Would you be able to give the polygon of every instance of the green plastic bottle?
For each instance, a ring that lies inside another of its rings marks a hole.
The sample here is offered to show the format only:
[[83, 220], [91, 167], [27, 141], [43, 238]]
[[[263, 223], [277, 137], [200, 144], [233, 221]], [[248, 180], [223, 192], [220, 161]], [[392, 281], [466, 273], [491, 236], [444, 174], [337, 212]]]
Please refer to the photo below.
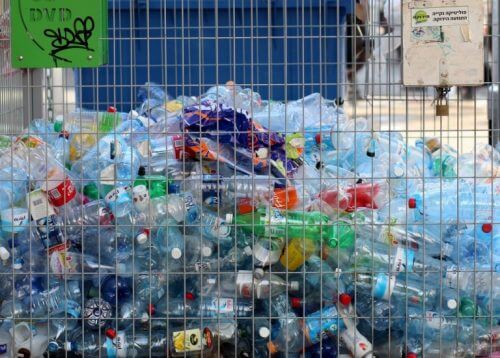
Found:
[[146, 169], [142, 165], [139, 169], [138, 174], [134, 183], [134, 188], [141, 185], [145, 186], [149, 193], [149, 196], [151, 199], [164, 196], [167, 194], [168, 183], [168, 179], [164, 176], [158, 175], [146, 175]]
[[[284, 211], [270, 207], [268, 208], [260, 208], [252, 213], [236, 215], [235, 222], [237, 226], [247, 233], [252, 233], [257, 236], [266, 237], [305, 238], [317, 241], [325, 240], [329, 245], [336, 245], [337, 239], [336, 235], [340, 234], [339, 226], [331, 223], [329, 217], [320, 212]], [[345, 229], [341, 226], [341, 232]]]

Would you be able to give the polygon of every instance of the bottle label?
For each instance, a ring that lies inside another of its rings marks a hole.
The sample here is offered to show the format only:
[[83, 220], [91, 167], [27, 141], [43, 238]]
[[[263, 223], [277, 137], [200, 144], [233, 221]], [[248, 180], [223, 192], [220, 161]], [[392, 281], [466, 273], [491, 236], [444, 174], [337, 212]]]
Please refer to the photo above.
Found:
[[377, 274], [377, 281], [373, 289], [373, 293], [374, 297], [379, 299], [388, 300], [392, 293], [394, 289], [396, 282], [396, 276], [383, 273]]
[[442, 326], [446, 324], [446, 319], [442, 316], [436, 312], [432, 311], [426, 311], [425, 318], [427, 325], [429, 328], [438, 330], [442, 328]]
[[174, 348], [176, 353], [192, 352], [201, 351], [202, 349], [202, 335], [200, 329], [190, 329], [192, 330], [178, 331], [172, 333], [173, 341]]
[[184, 143], [184, 138], [180, 135], [176, 135], [174, 136], [173, 137], [173, 145], [175, 157], [175, 159], [182, 159], [184, 155], [185, 146]]
[[250, 271], [246, 271], [242, 272], [240, 271], [237, 276], [236, 282], [238, 290], [240, 297], [249, 298], [253, 297], [252, 296], [253, 290], [253, 273]]
[[144, 185], [138, 185], [133, 188], [133, 199], [134, 205], [139, 211], [144, 212], [148, 210], [148, 208], [150, 200], [149, 192], [146, 186]]
[[116, 336], [114, 340], [114, 344], [116, 348], [116, 357], [119, 358], [126, 358], [127, 356], [127, 348], [126, 343], [125, 332], [123, 331], [119, 331]]
[[116, 165], [112, 164], [102, 170], [100, 174], [100, 180], [101, 184], [108, 185], [113, 185], [116, 183], [115, 178], [115, 166]]
[[208, 302], [207, 301], [207, 305], [208, 311], [216, 312], [219, 314], [224, 314], [233, 313], [234, 311], [234, 300], [230, 298], [214, 298]]
[[60, 248], [66, 248], [65, 239], [61, 228], [58, 224], [58, 219], [56, 215], [51, 215], [47, 217], [36, 220], [36, 231], [39, 238], [44, 247], [49, 250], [49, 253], [56, 251]]
[[392, 272], [406, 272], [404, 271], [413, 272], [413, 263], [415, 258], [415, 254], [413, 250], [404, 248], [405, 247], [398, 246], [395, 253], [393, 265]]
[[339, 330], [343, 330], [345, 326], [343, 320], [339, 316], [338, 312], [335, 306], [329, 306], [306, 317], [305, 321], [308, 331], [309, 336], [309, 340], [311, 344], [315, 344], [321, 341], [324, 334], [331, 334], [336, 335]]
[[60, 251], [55, 251], [51, 254], [49, 263], [51, 270], [54, 274], [60, 275], [72, 273], [76, 273], [78, 265], [77, 260], [71, 253], [64, 250], [58, 250]]
[[286, 223], [286, 217], [283, 216], [281, 212], [277, 210], [270, 209], [266, 211], [266, 214], [263, 220], [264, 228], [265, 232], [265, 236], [277, 237], [281, 237], [285, 236], [286, 232], [284, 227]]
[[1, 215], [1, 219], [2, 229], [7, 232], [17, 233], [21, 232], [25, 229], [29, 222], [29, 214], [27, 209], [21, 208], [10, 208], [2, 211], [0, 215]]
[[6, 354], [8, 351], [8, 345], [6, 344], [0, 344], [0, 354]]
[[282, 252], [282, 247], [275, 248], [276, 245], [271, 242], [271, 251], [266, 246], [270, 243], [268, 242], [261, 243], [260, 241], [255, 243], [253, 250], [253, 254], [256, 261], [266, 266], [278, 262], [281, 256]]
[[53, 206], [49, 203], [45, 193], [40, 190], [36, 190], [28, 193], [28, 201], [30, 205], [29, 207], [32, 219], [36, 221], [43, 218], [56, 214], [55, 213]]
[[66, 179], [58, 184], [55, 188], [49, 190], [47, 194], [50, 201], [55, 207], [59, 207], [68, 203], [75, 197], [77, 192], [75, 187], [73, 183], [68, 176]]
[[[186, 214], [186, 218], [189, 217], [191, 218], [188, 220], [190, 223], [196, 221], [198, 216], [196, 213], [196, 218], [194, 217], [194, 213], [198, 212], [197, 211], [196, 204], [193, 195], [189, 192], [187, 192], [183, 194], [185, 209]], [[192, 218], [190, 213], [191, 214], [193, 214]]]

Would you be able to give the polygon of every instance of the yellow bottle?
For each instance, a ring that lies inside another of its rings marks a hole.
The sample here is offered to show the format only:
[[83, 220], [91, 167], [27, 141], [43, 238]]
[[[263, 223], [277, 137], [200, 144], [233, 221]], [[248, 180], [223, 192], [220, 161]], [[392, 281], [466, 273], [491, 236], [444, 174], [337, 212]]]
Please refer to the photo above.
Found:
[[294, 271], [301, 267], [308, 258], [317, 251], [317, 242], [306, 238], [296, 238], [290, 240], [281, 257], [280, 258], [280, 263], [286, 268], [290, 271]]

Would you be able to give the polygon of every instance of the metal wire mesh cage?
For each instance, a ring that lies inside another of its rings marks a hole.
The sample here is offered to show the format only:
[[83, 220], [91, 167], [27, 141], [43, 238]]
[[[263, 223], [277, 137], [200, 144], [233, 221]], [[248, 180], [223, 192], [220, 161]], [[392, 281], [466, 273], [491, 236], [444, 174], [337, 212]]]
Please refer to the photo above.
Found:
[[[500, 264], [499, 151], [495, 148], [497, 79], [497, 32], [486, 31], [486, 86], [474, 88], [452, 88], [447, 95], [448, 115], [436, 116], [434, 89], [401, 86], [401, 5], [400, 1], [282, 0], [156, 0], [144, 1], [110, 0], [109, 5], [109, 64], [96, 69], [11, 70], [7, 4], [0, 1], [0, 218], [0, 357], [78, 356], [98, 357], [436, 357], [494, 357], [498, 355]], [[486, 25], [497, 26], [496, 1], [485, 1]]]

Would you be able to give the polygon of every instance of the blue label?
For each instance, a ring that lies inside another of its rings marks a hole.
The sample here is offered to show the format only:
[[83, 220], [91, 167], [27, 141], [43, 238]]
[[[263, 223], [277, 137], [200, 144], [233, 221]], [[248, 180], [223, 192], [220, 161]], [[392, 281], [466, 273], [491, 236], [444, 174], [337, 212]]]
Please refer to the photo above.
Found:
[[57, 218], [55, 215], [51, 215], [51, 216], [40, 219], [36, 221], [37, 226], [36, 229], [40, 239], [45, 248], [50, 248], [64, 243], [64, 236], [62, 231], [58, 224]]
[[389, 274], [381, 273], [376, 276], [376, 283], [374, 287], [373, 288], [373, 294], [375, 298], [382, 299], [387, 299], [390, 295], [390, 278]]
[[311, 344], [315, 344], [321, 341], [323, 334], [337, 334], [339, 330], [343, 330], [345, 327], [343, 320], [339, 316], [337, 310], [335, 306], [331, 306], [325, 308], [310, 315], [305, 319], [308, 330], [309, 336], [309, 340]]
[[6, 344], [0, 344], [0, 354], [4, 354], [8, 352], [8, 345]]

